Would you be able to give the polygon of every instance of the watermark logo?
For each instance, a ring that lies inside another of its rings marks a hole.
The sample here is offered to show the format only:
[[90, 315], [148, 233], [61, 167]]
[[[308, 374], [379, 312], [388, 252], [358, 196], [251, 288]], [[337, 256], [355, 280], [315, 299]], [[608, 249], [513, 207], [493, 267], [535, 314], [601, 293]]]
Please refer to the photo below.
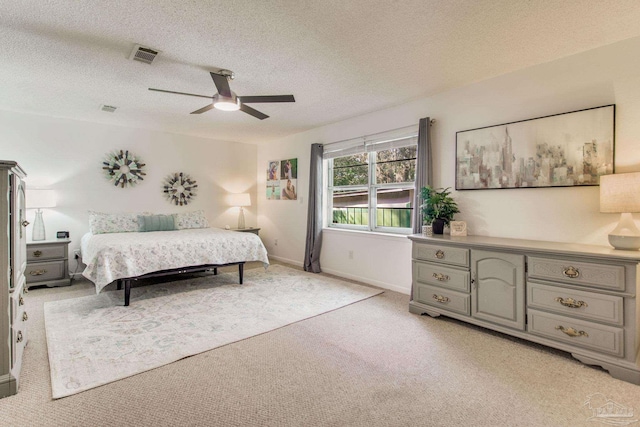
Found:
[[587, 418], [587, 421], [599, 422], [610, 425], [619, 426], [626, 426], [638, 422], [638, 418], [634, 416], [634, 411], [632, 407], [628, 407], [619, 403], [613, 401], [607, 398], [602, 393], [595, 393], [588, 396], [584, 404], [592, 413], [591, 417]]

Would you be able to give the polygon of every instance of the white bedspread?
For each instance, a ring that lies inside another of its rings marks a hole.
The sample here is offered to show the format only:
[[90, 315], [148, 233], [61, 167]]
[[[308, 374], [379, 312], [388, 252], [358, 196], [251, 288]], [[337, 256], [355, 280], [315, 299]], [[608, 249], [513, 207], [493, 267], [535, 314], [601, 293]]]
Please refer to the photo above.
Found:
[[106, 285], [117, 279], [135, 277], [153, 272], [177, 268], [210, 264], [220, 265], [242, 261], [262, 261], [267, 267], [269, 262], [266, 249], [258, 236], [252, 233], [231, 231], [213, 228], [170, 231], [115, 233], [93, 235], [89, 233], [84, 235], [81, 242], [82, 261], [87, 265], [82, 275], [94, 283], [98, 294]]

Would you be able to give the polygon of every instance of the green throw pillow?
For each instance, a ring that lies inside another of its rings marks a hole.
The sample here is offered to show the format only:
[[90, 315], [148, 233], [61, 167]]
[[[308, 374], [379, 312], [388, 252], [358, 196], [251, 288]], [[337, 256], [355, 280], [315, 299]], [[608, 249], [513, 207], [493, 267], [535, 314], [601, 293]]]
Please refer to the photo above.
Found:
[[173, 215], [152, 215], [150, 216], [138, 216], [139, 232], [163, 231], [171, 231], [176, 230], [174, 219]]

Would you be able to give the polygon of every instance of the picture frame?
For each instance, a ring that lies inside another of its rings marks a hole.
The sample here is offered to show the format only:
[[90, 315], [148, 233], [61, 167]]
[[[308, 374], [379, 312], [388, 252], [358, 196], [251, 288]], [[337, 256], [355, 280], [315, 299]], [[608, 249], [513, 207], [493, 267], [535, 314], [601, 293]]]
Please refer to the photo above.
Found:
[[449, 226], [450, 228], [450, 235], [453, 236], [467, 236], [467, 225], [465, 221], [451, 221]]
[[266, 200], [298, 200], [297, 192], [298, 158], [290, 158], [281, 160], [270, 160], [267, 167], [266, 192]]
[[456, 171], [455, 190], [463, 190], [587, 186], [598, 186], [600, 176], [614, 173], [615, 127], [615, 104], [591, 108], [456, 132]]

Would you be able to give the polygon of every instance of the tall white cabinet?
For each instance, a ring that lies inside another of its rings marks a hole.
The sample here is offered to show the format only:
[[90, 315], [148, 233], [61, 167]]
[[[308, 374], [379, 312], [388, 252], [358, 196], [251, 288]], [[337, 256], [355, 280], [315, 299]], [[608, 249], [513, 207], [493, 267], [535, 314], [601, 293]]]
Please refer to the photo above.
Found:
[[413, 272], [412, 297], [409, 306], [410, 312], [435, 317], [443, 315], [524, 339], [566, 351], [585, 364], [602, 366], [613, 376], [640, 385], [640, 299], [637, 295], [640, 284], [640, 251], [620, 251], [609, 247], [477, 236], [453, 237], [444, 235], [429, 237], [414, 235], [409, 237], [413, 241], [412, 264]]
[[24, 179], [26, 175], [16, 162], [0, 160], [0, 273], [0, 341], [0, 398], [17, 393], [21, 366], [22, 355], [26, 342], [26, 330], [28, 315], [24, 308], [26, 256], [26, 229], [27, 223], [25, 213], [25, 190]]

